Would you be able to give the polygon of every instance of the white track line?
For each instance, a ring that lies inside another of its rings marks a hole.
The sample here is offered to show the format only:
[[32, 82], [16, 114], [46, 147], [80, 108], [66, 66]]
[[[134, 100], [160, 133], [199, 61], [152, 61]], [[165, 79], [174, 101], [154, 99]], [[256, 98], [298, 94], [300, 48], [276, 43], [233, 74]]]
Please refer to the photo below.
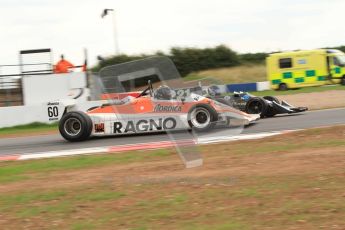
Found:
[[[107, 153], [122, 152], [139, 150], [158, 149], [166, 148], [171, 147], [175, 147], [176, 143], [172, 141], [162, 141], [160, 142], [156, 142], [142, 143], [112, 146], [93, 148], [85, 148], [69, 150], [55, 151], [42, 152], [32, 153], [27, 153], [16, 155], [10, 155], [0, 156], [0, 162], [3, 161], [28, 160], [68, 156], [81, 155], [94, 154]], [[296, 131], [297, 130], [285, 130], [287, 131], [266, 132], [262, 133], [248, 134], [244, 134], [233, 136], [227, 136], [209, 137], [197, 138], [195, 142], [197, 144], [205, 145], [206, 144], [213, 144], [223, 142], [259, 139], [289, 132]], [[189, 144], [192, 142], [180, 141], [181, 142], [176, 144]]]

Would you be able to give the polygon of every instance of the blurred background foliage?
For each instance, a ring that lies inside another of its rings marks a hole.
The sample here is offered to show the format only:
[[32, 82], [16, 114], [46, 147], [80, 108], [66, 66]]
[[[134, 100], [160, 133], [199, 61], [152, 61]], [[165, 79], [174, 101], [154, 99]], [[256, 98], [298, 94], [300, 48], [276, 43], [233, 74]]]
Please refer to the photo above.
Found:
[[[115, 56], [105, 57], [98, 57], [99, 63], [91, 69], [95, 72], [97, 72], [104, 67], [145, 58], [152, 56], [167, 56], [174, 62], [182, 77], [184, 77], [191, 73], [206, 70], [252, 64], [259, 64], [263, 65], [265, 62], [265, 58], [271, 53], [258, 52], [260, 53], [248, 53], [240, 54], [225, 45], [221, 45], [211, 48], [191, 48], [175, 47], [171, 48], [169, 52], [166, 53], [159, 51], [153, 54], [149, 54], [129, 55], [123, 54]], [[345, 46], [341, 46], [337, 47], [326, 47], [333, 49], [338, 49], [345, 52]]]

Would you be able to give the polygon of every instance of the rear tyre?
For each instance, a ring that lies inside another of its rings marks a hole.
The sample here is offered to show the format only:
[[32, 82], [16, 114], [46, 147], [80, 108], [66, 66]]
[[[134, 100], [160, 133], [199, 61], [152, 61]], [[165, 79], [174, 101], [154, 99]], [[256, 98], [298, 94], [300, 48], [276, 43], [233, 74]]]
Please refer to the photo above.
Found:
[[345, 76], [343, 76], [341, 80], [341, 85], [344, 85], [345, 87]]
[[267, 112], [268, 106], [267, 102], [263, 99], [258, 97], [253, 97], [255, 98], [252, 98], [247, 102], [246, 107], [245, 109], [246, 113], [251, 114], [258, 114], [262, 117], [265, 117]]
[[89, 116], [86, 114], [82, 112], [77, 111], [75, 112], [70, 112], [65, 114], [61, 119], [59, 123], [59, 129], [60, 133], [64, 139], [65, 139], [72, 142], [83, 141], [89, 138], [91, 134], [92, 130], [92, 122]]
[[201, 104], [195, 106], [191, 108], [190, 112], [188, 114], [188, 123], [191, 128], [196, 131], [201, 132], [206, 131], [214, 127], [218, 118], [218, 114], [217, 113], [212, 107], [208, 105]]
[[284, 91], [288, 90], [287, 84], [283, 83], [279, 84], [278, 90], [280, 91]]

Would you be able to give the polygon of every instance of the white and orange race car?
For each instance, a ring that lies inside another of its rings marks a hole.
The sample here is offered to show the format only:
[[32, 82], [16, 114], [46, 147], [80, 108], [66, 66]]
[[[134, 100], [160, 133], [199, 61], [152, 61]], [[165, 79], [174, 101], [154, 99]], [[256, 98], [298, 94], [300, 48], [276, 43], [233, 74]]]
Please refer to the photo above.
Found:
[[[103, 136], [172, 131], [177, 130], [184, 130], [206, 131], [218, 125], [222, 125], [229, 126], [230, 124], [243, 125], [247, 125], [259, 119], [260, 115], [247, 114], [231, 107], [213, 100], [193, 93], [183, 98], [176, 98], [172, 89], [167, 86], [162, 86], [155, 90], [149, 82], [149, 86], [136, 97], [129, 95], [121, 99], [112, 99], [88, 109], [84, 112], [80, 111], [74, 111], [73, 106], [64, 105], [58, 102], [48, 103], [48, 113], [51, 120], [59, 120], [59, 131], [64, 138], [69, 141], [82, 141], [87, 139], [92, 136]], [[62, 116], [60, 115], [62, 110], [64, 111]]]

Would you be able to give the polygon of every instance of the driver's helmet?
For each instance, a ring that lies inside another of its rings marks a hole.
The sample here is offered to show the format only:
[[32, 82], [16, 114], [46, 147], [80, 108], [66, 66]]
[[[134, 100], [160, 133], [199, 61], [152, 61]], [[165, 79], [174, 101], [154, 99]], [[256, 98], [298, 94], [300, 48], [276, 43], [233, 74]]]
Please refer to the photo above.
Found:
[[155, 98], [161, 100], [168, 100], [172, 99], [173, 95], [172, 90], [171, 88], [165, 85], [164, 85], [162, 86], [161, 86], [157, 89], [155, 90], [154, 95]]
[[213, 85], [209, 87], [208, 88], [207, 90], [209, 95], [213, 97], [216, 96], [220, 96], [221, 94], [220, 88], [216, 85]]

